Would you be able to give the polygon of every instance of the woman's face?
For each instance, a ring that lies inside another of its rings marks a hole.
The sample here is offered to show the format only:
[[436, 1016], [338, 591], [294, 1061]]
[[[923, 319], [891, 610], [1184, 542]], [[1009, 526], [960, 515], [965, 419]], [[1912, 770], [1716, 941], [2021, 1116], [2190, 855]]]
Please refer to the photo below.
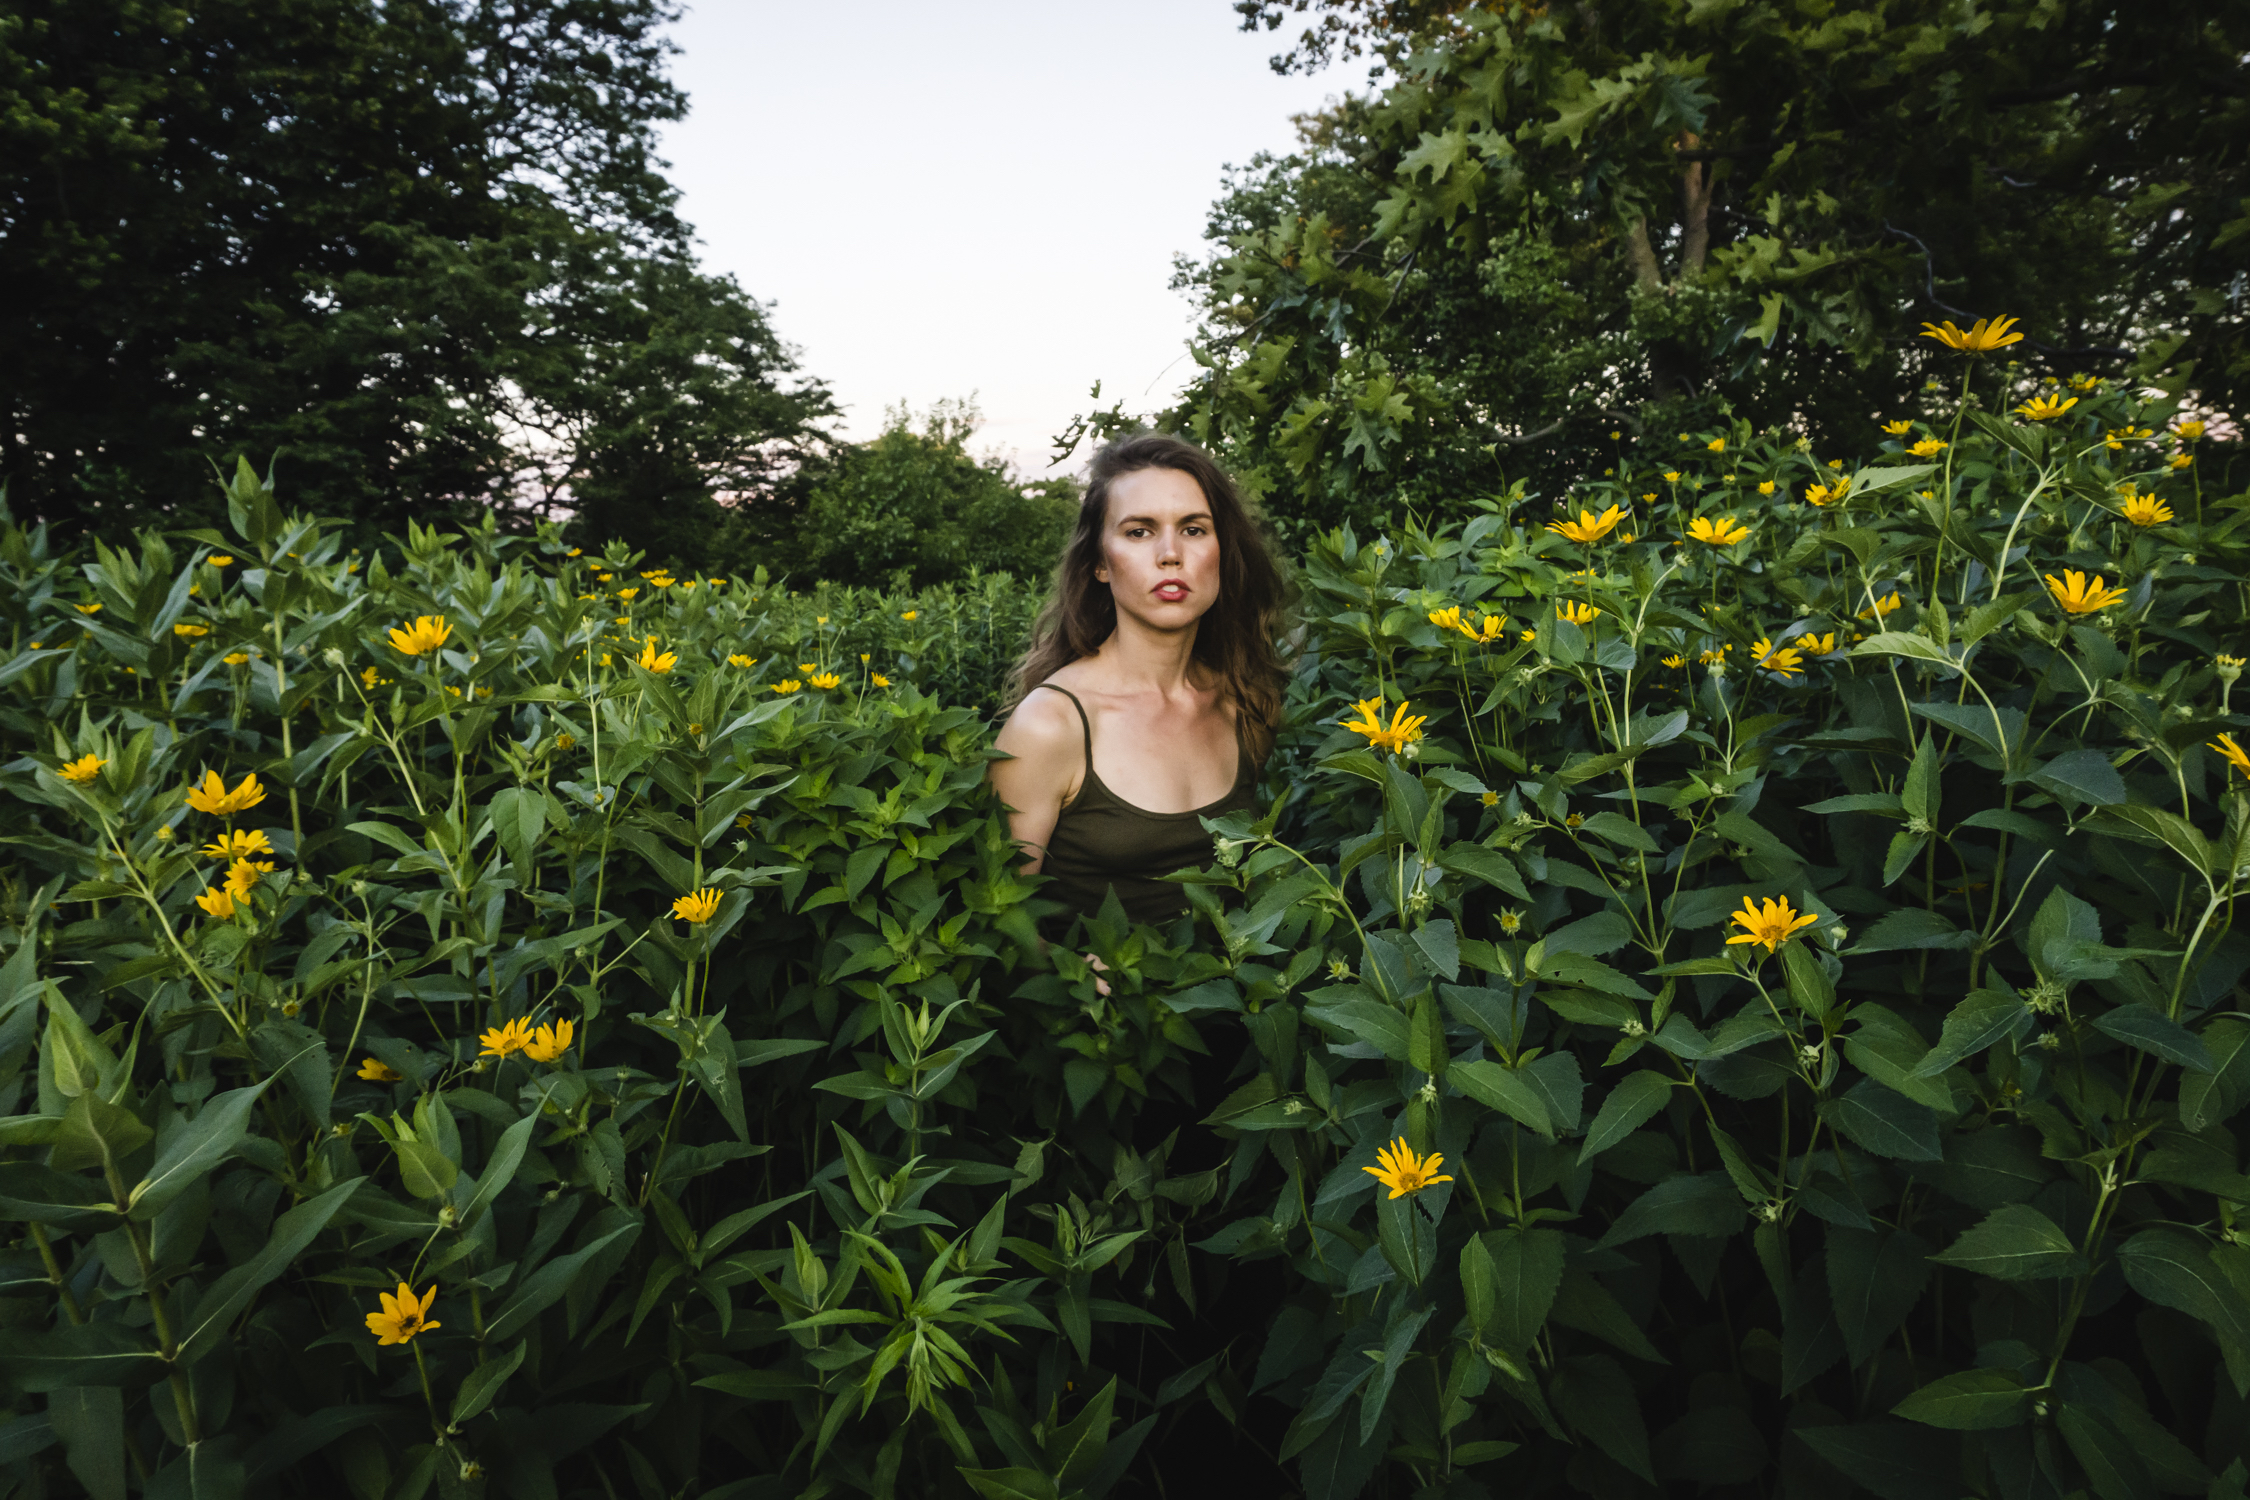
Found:
[[1118, 610], [1156, 629], [1173, 630], [1189, 627], [1218, 600], [1220, 546], [1208, 502], [1195, 478], [1176, 470], [1152, 468], [1124, 474], [1110, 485], [1097, 580], [1109, 583]]

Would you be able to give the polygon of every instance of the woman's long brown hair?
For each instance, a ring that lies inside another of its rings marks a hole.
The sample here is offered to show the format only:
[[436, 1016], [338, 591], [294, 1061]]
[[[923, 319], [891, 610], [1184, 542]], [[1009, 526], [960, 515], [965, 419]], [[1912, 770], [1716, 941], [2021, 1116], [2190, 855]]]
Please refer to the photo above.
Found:
[[1218, 599], [1200, 619], [1191, 659], [1218, 677], [1222, 692], [1234, 702], [1245, 737], [1260, 762], [1270, 750], [1279, 727], [1286, 670], [1274, 640], [1286, 597], [1285, 584], [1257, 521], [1222, 468], [1202, 448], [1164, 433], [1139, 433], [1114, 440], [1096, 453], [1070, 541], [1057, 565], [1049, 595], [1034, 624], [1031, 645], [1009, 675], [1009, 706], [1068, 663], [1095, 655], [1117, 627], [1117, 612], [1110, 586], [1098, 580], [1109, 495], [1117, 478], [1142, 470], [1165, 469], [1187, 474], [1198, 484], [1210, 511], [1220, 552]]

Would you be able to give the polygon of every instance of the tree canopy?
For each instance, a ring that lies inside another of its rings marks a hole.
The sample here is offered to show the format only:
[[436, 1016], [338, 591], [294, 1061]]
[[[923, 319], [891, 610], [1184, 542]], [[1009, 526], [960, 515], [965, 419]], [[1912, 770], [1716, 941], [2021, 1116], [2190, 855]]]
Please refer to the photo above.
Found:
[[17, 512], [110, 532], [157, 514], [178, 518], [216, 504], [209, 463], [237, 454], [277, 463], [296, 494], [372, 528], [484, 505], [587, 508], [639, 544], [662, 543], [667, 525], [762, 486], [816, 435], [831, 406], [738, 285], [701, 272], [653, 148], [656, 126], [683, 113], [685, 99], [665, 75], [667, 0], [82, 0], [27, 0], [0, 17], [0, 272], [12, 294], [0, 311], [0, 475]]
[[[1878, 417], [1912, 398], [1930, 372], [1922, 322], [2013, 314], [2028, 336], [2012, 351], [2057, 374], [2171, 370], [2213, 404], [2237, 409], [2250, 376], [2250, 328], [2239, 288], [2250, 273], [2250, 12], [2217, 3], [2146, 7], [2117, 0], [1965, 9], [1933, 0], [1880, 0], [1847, 8], [1710, 0], [1495, 8], [1313, 0], [1314, 23], [1278, 67], [1306, 65], [1355, 44], [1382, 52], [1394, 81], [1305, 122], [1303, 149], [1238, 172], [1212, 216], [1213, 252], [1181, 278], [1203, 300], [1202, 377], [1167, 420], [1225, 448], [1278, 514], [1319, 521], [1392, 503], [1456, 501], [1526, 476], [1549, 483], [1626, 461], [1619, 444], [1731, 413], [1848, 444], [1873, 441]], [[1241, 6], [1249, 26], [1274, 25], [1309, 6], [1277, 0]]]

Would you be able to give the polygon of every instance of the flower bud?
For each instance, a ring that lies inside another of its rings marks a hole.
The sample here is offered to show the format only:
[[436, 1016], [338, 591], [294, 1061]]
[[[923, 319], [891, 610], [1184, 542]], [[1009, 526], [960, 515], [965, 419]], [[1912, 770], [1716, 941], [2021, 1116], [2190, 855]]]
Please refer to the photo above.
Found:
[[322, 659], [330, 668], [341, 669], [347, 665], [347, 659], [344, 652], [339, 647], [331, 646], [323, 651]]

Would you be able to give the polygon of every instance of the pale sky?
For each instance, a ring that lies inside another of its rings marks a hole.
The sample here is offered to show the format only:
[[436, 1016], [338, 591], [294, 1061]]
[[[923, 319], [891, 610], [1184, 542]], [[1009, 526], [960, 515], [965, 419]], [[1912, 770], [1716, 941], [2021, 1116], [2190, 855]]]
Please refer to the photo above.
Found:
[[1184, 345], [1193, 322], [1186, 298], [1167, 288], [1174, 253], [1196, 253], [1224, 165], [1293, 146], [1290, 117], [1365, 81], [1365, 64], [1283, 79], [1266, 66], [1285, 33], [1244, 35], [1227, 0], [972, 0], [822, 4], [700, 0], [671, 34], [683, 51], [672, 64], [692, 110], [662, 141], [709, 270], [734, 274], [750, 295], [773, 304], [776, 328], [845, 406], [842, 435], [861, 440], [880, 430], [886, 405], [976, 395], [987, 421], [971, 449], [1006, 453], [1031, 475], [1049, 473], [1049, 441], [1080, 410], [1095, 379], [1131, 412], [1156, 409], [1194, 373]]

